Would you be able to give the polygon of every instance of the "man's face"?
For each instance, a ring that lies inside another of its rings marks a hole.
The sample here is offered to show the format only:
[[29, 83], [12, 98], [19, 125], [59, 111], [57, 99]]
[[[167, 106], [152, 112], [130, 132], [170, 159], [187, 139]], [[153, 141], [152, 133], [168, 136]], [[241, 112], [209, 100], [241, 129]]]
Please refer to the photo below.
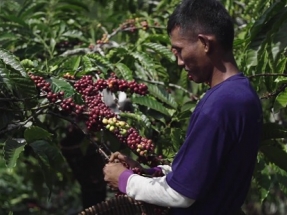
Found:
[[210, 77], [212, 72], [212, 66], [208, 57], [203, 41], [201, 41], [199, 37], [194, 37], [194, 35], [192, 39], [192, 34], [188, 32], [182, 33], [180, 27], [176, 27], [171, 33], [170, 38], [171, 40], [172, 50], [175, 55], [177, 59], [177, 62], [179, 66], [184, 68], [188, 73], [190, 79], [197, 83], [202, 83], [210, 81]]

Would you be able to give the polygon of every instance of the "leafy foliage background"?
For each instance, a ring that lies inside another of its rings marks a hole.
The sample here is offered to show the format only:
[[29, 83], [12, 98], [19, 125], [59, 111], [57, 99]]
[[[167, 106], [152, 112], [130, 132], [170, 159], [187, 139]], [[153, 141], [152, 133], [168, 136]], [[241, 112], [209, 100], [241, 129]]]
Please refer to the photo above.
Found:
[[[78, 78], [88, 74], [97, 75], [104, 79], [108, 78], [111, 71], [121, 78], [127, 80], [135, 80], [148, 85], [150, 94], [145, 97], [131, 96], [135, 109], [135, 113], [121, 113], [122, 117], [139, 130], [141, 134], [153, 140], [156, 144], [158, 153], [171, 160], [183, 141], [189, 117], [198, 100], [206, 90], [207, 86], [190, 83], [185, 72], [178, 68], [170, 51], [169, 38], [165, 31], [167, 17], [179, 1], [175, 0], [148, 1], [138, 0], [113, 0], [109, 1], [77, 0], [1, 0], [0, 5], [0, 133], [1, 154], [0, 167], [1, 176], [0, 183], [0, 214], [7, 214], [12, 211], [16, 214], [71, 214], [81, 210], [80, 188], [61, 153], [59, 143], [66, 134], [68, 122], [45, 112], [48, 107], [45, 100], [38, 97], [36, 88], [27, 74], [32, 72], [43, 77], [52, 84], [55, 91], [65, 91], [65, 95], [78, 98], [71, 85], [63, 76], [68, 73]], [[287, 83], [286, 62], [287, 1], [264, 0], [221, 0], [234, 19], [236, 34], [234, 45], [235, 56], [240, 68], [250, 79], [262, 101], [264, 108], [264, 131], [251, 188], [243, 209], [249, 214], [286, 214], [287, 175], [286, 130]], [[113, 139], [111, 147], [114, 151], [119, 148], [119, 143]], [[84, 152], [87, 147], [87, 141], [83, 141], [80, 146]]]

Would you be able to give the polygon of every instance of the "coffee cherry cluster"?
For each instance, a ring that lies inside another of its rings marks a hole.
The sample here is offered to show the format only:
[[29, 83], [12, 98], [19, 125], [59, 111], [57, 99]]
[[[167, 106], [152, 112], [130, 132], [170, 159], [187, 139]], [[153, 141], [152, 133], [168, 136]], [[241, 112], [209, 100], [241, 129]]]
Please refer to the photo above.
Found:
[[50, 83], [46, 82], [46, 80], [42, 77], [34, 75], [31, 73], [29, 73], [30, 78], [33, 80], [37, 88], [43, 90], [41, 91], [47, 92], [45, 93], [51, 92]]
[[95, 42], [98, 44], [104, 44], [109, 42], [108, 33], [107, 35], [106, 33], [101, 36], [103, 37]]
[[64, 78], [72, 80], [75, 79], [74, 75], [71, 75], [71, 74], [67, 72], [67, 73], [64, 74], [63, 77]]
[[148, 23], [145, 19], [144, 21], [141, 21], [140, 24], [141, 25], [143, 30], [148, 30], [146, 29], [150, 26], [148, 26]]
[[136, 26], [135, 27], [136, 21], [139, 19], [128, 19], [123, 23], [119, 25], [121, 26], [119, 26], [121, 30], [130, 29], [130, 31], [134, 32], [133, 31], [135, 30]]
[[51, 89], [51, 87], [50, 83], [47, 82], [44, 78], [39, 76], [33, 75], [30, 72], [29, 74], [30, 78], [32, 79], [36, 86], [38, 90], [45, 94], [47, 98], [50, 102], [55, 103], [57, 101], [62, 99], [64, 95], [64, 92], [53, 93]]
[[109, 119], [105, 118], [101, 122], [107, 126], [105, 128], [112, 132], [116, 131], [117, 129], [121, 135], [125, 136], [127, 133], [127, 129], [131, 128], [130, 127], [125, 121], [121, 121], [119, 120], [116, 117], [110, 118]]
[[[100, 92], [105, 89], [115, 92], [119, 90], [124, 91], [128, 91], [131, 93], [137, 93], [144, 96], [147, 92], [147, 86], [143, 84], [139, 84], [134, 81], [127, 81], [118, 79], [115, 75], [106, 80], [100, 79], [94, 80], [92, 76], [86, 75], [74, 83], [74, 88], [79, 92], [83, 99], [84, 105], [76, 104], [72, 98], [64, 98], [64, 92], [53, 93], [51, 89], [50, 84], [42, 77], [31, 75], [31, 78], [39, 89], [46, 94], [47, 99], [52, 103], [57, 102], [60, 111], [62, 111], [67, 114], [71, 114], [77, 116], [84, 116], [84, 120], [88, 131], [98, 132], [102, 129], [107, 129], [115, 135], [121, 143], [125, 144], [133, 151], [141, 157], [146, 157], [147, 155], [154, 154], [154, 149], [155, 147], [152, 141], [146, 138], [140, 136], [140, 135], [136, 129], [132, 128], [125, 122], [118, 119], [116, 114], [104, 103]], [[156, 162], [153, 160], [146, 158], [143, 163], [155, 164]]]
[[88, 115], [88, 120], [86, 121], [86, 125], [88, 130], [98, 131], [105, 127], [104, 126], [103, 122], [102, 124], [102, 119], [105, 117], [111, 118], [116, 116], [106, 105], [103, 101], [102, 96], [99, 91], [101, 91], [107, 87], [106, 83], [104, 83], [104, 80], [97, 80], [95, 83], [92, 77], [93, 76], [83, 76], [82, 78], [77, 81], [74, 85], [75, 89], [81, 94], [85, 104], [86, 104]]
[[[147, 30], [149, 28], [149, 24], [148, 24], [147, 20], [139, 19], [140, 18], [137, 18], [133, 19], [129, 19], [127, 20], [119, 26], [121, 30], [128, 30], [132, 32], [133, 32], [137, 29], [138, 29], [142, 28], [140, 29]], [[155, 26], [158, 26], [158, 23], [155, 23]]]
[[141, 95], [145, 95], [148, 93], [148, 89], [146, 85], [141, 83], [138, 83], [133, 80], [134, 81], [128, 81], [115, 78], [109, 78], [107, 81], [108, 89], [112, 92], [122, 91], [124, 92], [135, 93]]
[[156, 167], [156, 166], [165, 164], [163, 158], [162, 160], [161, 156], [155, 156], [154, 154], [150, 154], [146, 156], [139, 156], [137, 159], [138, 162], [141, 163], [145, 164], [151, 167]]
[[33, 80], [36, 85], [37, 88], [45, 95], [49, 102], [54, 103], [58, 101], [59, 103], [60, 110], [64, 111], [66, 113], [71, 114], [69, 113], [74, 113], [78, 115], [84, 112], [84, 105], [81, 105], [75, 104], [72, 98], [68, 98], [64, 99], [64, 93], [65, 92], [61, 91], [57, 93], [52, 92], [51, 85], [42, 77], [30, 74], [29, 74], [31, 79]]
[[47, 93], [47, 99], [52, 103], [54, 103], [59, 100], [63, 99], [64, 93], [63, 91], [62, 93], [62, 91], [58, 93], [54, 93], [50, 91]]
[[115, 135], [121, 143], [127, 144], [128, 147], [137, 154], [141, 156], [145, 156], [149, 154], [154, 153], [154, 149], [155, 147], [151, 140], [150, 140], [139, 135], [139, 134], [136, 129], [130, 127], [126, 122], [118, 120], [116, 117], [112, 117], [114, 118], [103, 118], [102, 123], [106, 125], [105, 128], [109, 130], [111, 132], [115, 134]]
[[136, 129], [132, 128], [128, 129], [127, 142], [128, 147], [135, 151], [141, 156], [145, 156], [148, 154], [154, 153], [155, 146], [154, 145], [151, 140], [140, 136]]
[[132, 93], [130, 94], [135, 93], [141, 95], [145, 95], [148, 93], [148, 89], [146, 85], [141, 83], [138, 83], [133, 80], [134, 81], [128, 81], [120, 79], [118, 79], [115, 75], [110, 78], [106, 80], [102, 79], [99, 79], [94, 82], [92, 76], [83, 76], [81, 79], [74, 84], [75, 89], [80, 93], [84, 95], [95, 95], [99, 93], [98, 91], [102, 91], [103, 89], [107, 89], [112, 92], [123, 91], [123, 92]]
[[76, 39], [73, 40], [71, 39], [67, 40], [63, 40], [59, 42], [55, 45], [55, 49], [60, 53], [61, 53], [69, 49], [71, 49], [75, 47], [76, 46], [82, 45], [82, 42], [80, 40]]

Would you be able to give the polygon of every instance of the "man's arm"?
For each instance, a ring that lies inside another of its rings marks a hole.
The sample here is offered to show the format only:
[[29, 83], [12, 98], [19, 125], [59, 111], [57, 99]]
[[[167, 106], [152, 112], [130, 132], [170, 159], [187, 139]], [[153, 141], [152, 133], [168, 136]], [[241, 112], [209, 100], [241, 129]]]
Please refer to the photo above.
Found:
[[166, 207], [178, 207], [185, 208], [190, 206], [196, 201], [186, 197], [180, 194], [173, 189], [167, 184], [166, 180], [166, 176], [152, 178], [148, 178], [135, 174], [129, 170], [127, 170], [121, 174], [119, 178], [119, 187], [120, 191], [137, 200], [142, 201], [153, 204]]

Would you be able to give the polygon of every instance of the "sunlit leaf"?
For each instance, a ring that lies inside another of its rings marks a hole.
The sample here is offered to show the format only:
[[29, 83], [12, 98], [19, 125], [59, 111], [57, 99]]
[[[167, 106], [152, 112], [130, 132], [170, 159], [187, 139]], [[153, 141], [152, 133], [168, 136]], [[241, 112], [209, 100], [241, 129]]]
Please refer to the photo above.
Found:
[[153, 95], [154, 97], [158, 99], [162, 102], [163, 102], [176, 109], [178, 105], [177, 104], [172, 95], [170, 94], [166, 91], [159, 87], [155, 85], [149, 84], [147, 84], [148, 88], [149, 94]]
[[277, 95], [274, 103], [273, 108], [274, 109], [273, 112], [276, 113], [281, 109], [286, 107], [287, 105], [287, 91], [285, 88], [285, 90], [281, 92]]
[[166, 108], [159, 102], [148, 97], [134, 97], [133, 99], [132, 97], [132, 102], [134, 102], [134, 103], [142, 105], [152, 109], [160, 112], [168, 116], [170, 116], [170, 115]]
[[121, 63], [117, 63], [115, 66], [118, 70], [120, 72], [121, 76], [127, 80], [133, 80], [133, 74], [132, 72], [125, 64]]
[[10, 66], [17, 71], [21, 73], [20, 74], [24, 77], [27, 77], [27, 75], [25, 71], [25, 70], [21, 64], [20, 61], [16, 59], [16, 56], [6, 50], [0, 48], [0, 60], [3, 60], [5, 64], [9, 65]]

